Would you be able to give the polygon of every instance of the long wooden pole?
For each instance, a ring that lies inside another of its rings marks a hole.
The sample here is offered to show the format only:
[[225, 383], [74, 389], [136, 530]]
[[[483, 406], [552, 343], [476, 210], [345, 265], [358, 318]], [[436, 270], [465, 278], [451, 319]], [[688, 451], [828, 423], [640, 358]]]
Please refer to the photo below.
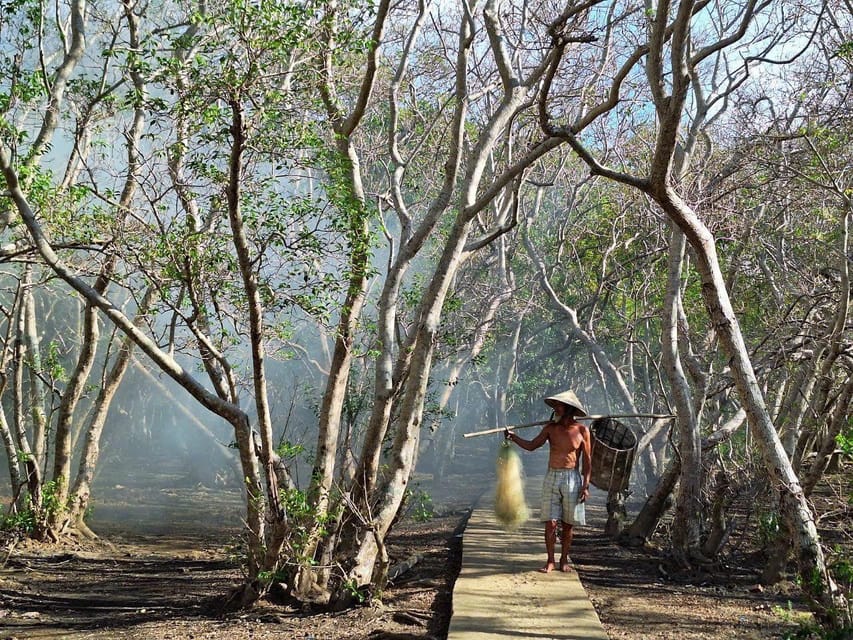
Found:
[[[575, 419], [581, 421], [593, 420], [601, 418], [642, 418], [665, 419], [674, 418], [675, 416], [671, 414], [612, 414], [610, 415], [590, 415], [580, 417], [576, 416]], [[513, 429], [525, 428], [547, 424], [550, 420], [548, 420], [522, 424], [512, 425], [468, 433], [462, 435], [466, 438], [502, 432], [506, 429], [512, 430]]]

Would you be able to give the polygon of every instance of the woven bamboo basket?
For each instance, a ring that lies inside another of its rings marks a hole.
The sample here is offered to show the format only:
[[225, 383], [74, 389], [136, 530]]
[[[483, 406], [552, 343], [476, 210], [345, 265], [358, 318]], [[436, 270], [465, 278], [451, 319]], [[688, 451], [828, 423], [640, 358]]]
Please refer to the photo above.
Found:
[[592, 460], [591, 481], [597, 488], [608, 491], [612, 489], [623, 490], [628, 488], [632, 465], [638, 439], [626, 425], [612, 418], [598, 418], [592, 422], [591, 427]]

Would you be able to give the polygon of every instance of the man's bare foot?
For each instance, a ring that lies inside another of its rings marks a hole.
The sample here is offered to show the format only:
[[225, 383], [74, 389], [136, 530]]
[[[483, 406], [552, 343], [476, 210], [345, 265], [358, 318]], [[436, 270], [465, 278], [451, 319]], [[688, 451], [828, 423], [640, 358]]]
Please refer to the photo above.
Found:
[[555, 567], [555, 563], [550, 561], [543, 566], [539, 569], [539, 572], [545, 573], [549, 573], [553, 571]]
[[570, 562], [566, 561], [561, 561], [560, 564], [560, 571], [564, 573], [568, 573], [572, 571], [572, 568]]

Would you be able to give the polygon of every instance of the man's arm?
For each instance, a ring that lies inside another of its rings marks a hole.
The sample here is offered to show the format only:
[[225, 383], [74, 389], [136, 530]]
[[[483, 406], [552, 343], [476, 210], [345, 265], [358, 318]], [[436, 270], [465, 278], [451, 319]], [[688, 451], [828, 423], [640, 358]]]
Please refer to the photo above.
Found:
[[589, 496], [589, 487], [590, 483], [592, 462], [591, 455], [591, 444], [590, 431], [585, 425], [581, 425], [581, 429], [583, 437], [582, 448], [581, 453], [582, 457], [583, 483], [581, 491], [580, 500], [583, 501]]
[[551, 422], [544, 427], [536, 437], [531, 440], [527, 440], [512, 432], [508, 432], [507, 439], [515, 443], [522, 448], [528, 451], [532, 451], [541, 447], [544, 443], [548, 441], [549, 430], [551, 426]]

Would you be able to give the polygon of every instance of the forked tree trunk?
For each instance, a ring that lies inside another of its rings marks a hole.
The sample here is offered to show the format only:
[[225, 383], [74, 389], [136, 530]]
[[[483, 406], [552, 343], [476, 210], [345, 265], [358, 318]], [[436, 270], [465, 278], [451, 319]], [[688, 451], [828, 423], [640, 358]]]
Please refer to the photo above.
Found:
[[[49, 267], [89, 303], [96, 307], [136, 344], [163, 371], [207, 409], [228, 421], [233, 427], [238, 447], [247, 498], [247, 562], [250, 584], [257, 582], [264, 550], [263, 538], [264, 524], [262, 479], [252, 439], [249, 418], [238, 406], [213, 394], [182, 368], [180, 364], [145, 334], [113, 303], [71, 271], [57, 255], [44, 233], [22, 190], [7, 149], [0, 144], [0, 165], [6, 180], [10, 196], [30, 235], [39, 253]], [[250, 597], [255, 590], [250, 586], [246, 594]]]
[[[469, 52], [473, 44], [473, 24], [467, 15], [460, 20], [456, 67], [456, 94], [458, 101], [452, 122], [446, 157], [443, 187], [428, 211], [427, 220], [411, 237], [411, 243], [419, 248], [455, 193], [460, 206], [442, 251], [442, 255], [419, 305], [417, 327], [408, 344], [399, 349], [393, 369], [389, 367], [392, 346], [387, 339], [387, 330], [381, 337], [381, 348], [386, 351], [377, 364], [376, 406], [372, 415], [347, 514], [337, 551], [344, 574], [332, 589], [332, 606], [341, 607], [352, 602], [352, 586], [360, 588], [375, 582], [373, 577], [384, 574], [384, 539], [394, 520], [405, 494], [416, 456], [424, 404], [430, 373], [435, 339], [445, 299], [458, 269], [467, 256], [466, 246], [472, 219], [500, 194], [514, 183], [524, 170], [560, 143], [559, 139], [550, 137], [534, 145], [488, 187], [479, 192], [491, 154], [545, 69], [545, 64], [531, 71], [528, 78], [518, 78], [503, 46], [501, 27], [495, 2], [488, 2], [484, 12], [486, 26], [504, 85], [502, 98], [468, 154], [468, 171], [461, 185], [456, 180], [462, 157], [468, 95], [466, 90]], [[380, 483], [378, 475], [379, 446], [390, 425], [391, 409], [399, 407], [399, 411], [389, 460]], [[384, 397], [390, 389], [402, 384], [399, 398]], [[382, 305], [396, 305], [396, 292], [392, 291]], [[387, 306], [378, 313], [388, 313]]]
[[[103, 429], [112, 401], [122, 381], [132, 359], [134, 344], [128, 337], [124, 335], [112, 367], [102, 382], [101, 387], [90, 412], [75, 480], [69, 495], [69, 518], [73, 524], [74, 528], [86, 535], [94, 537], [93, 533], [83, 521], [90, 502], [91, 487], [100, 457], [100, 442]], [[144, 296], [135, 320], [137, 326], [142, 324], [153, 296], [153, 288], [149, 288]]]
[[[360, 161], [353, 137], [366, 112], [375, 83], [379, 50], [390, 6], [389, 0], [381, 0], [378, 4], [357, 101], [349, 114], [345, 113], [338, 97], [334, 74], [333, 53], [338, 45], [340, 5], [336, 0], [325, 4], [322, 36], [325, 42], [319, 91], [329, 118], [341, 165], [332, 177], [343, 192], [342, 213], [347, 220], [346, 233], [348, 248], [347, 292], [341, 311], [325, 390], [321, 401], [316, 452], [309, 490], [309, 500], [317, 516], [325, 516], [330, 507], [330, 494], [336, 475], [336, 463], [341, 436], [341, 421], [352, 364], [352, 348], [365, 300], [370, 262], [370, 239], [369, 218], [361, 172]], [[328, 579], [328, 568], [315, 571], [311, 566], [303, 566], [297, 579], [299, 592], [305, 595], [316, 581], [324, 586]], [[304, 553], [315, 558], [324, 530], [319, 518], [311, 527]], [[330, 556], [328, 550], [320, 550], [320, 556]]]
[[712, 322], [727, 356], [751, 430], [762, 453], [771, 483], [780, 491], [782, 515], [790, 523], [803, 589], [828, 617], [836, 619], [846, 608], [843, 597], [828, 571], [812, 513], [801, 486], [767, 411], [719, 266], [713, 236], [692, 210], [669, 186], [652, 194], [667, 214], [684, 232], [697, 258], [697, 266], [702, 282], [702, 294]]
[[[343, 537], [343, 555], [347, 578], [351, 584], [361, 586], [373, 583], [374, 572], [385, 570], [376, 563], [383, 551], [382, 543], [398, 511], [406, 491], [417, 449], [420, 431], [420, 424], [430, 375], [434, 341], [440, 320], [442, 307], [454, 276], [465, 257], [463, 250], [469, 231], [470, 223], [457, 219], [435, 271], [430, 285], [421, 303], [417, 335], [411, 357], [409, 372], [402, 393], [399, 423], [394, 439], [385, 482], [376, 491], [376, 498], [370, 521], [370, 531], [360, 531], [355, 519], [351, 519], [351, 528]], [[338, 608], [348, 606], [352, 600], [351, 591], [340, 587], [333, 595], [333, 606]]]
[[[818, 363], [813, 360], [805, 360], [797, 368], [793, 375], [789, 377], [777, 423], [786, 453], [791, 459], [795, 471], [799, 473], [800, 462], [796, 455], [796, 447], [803, 429], [803, 424], [817, 380], [818, 370]], [[819, 355], [822, 350], [817, 351]]]

